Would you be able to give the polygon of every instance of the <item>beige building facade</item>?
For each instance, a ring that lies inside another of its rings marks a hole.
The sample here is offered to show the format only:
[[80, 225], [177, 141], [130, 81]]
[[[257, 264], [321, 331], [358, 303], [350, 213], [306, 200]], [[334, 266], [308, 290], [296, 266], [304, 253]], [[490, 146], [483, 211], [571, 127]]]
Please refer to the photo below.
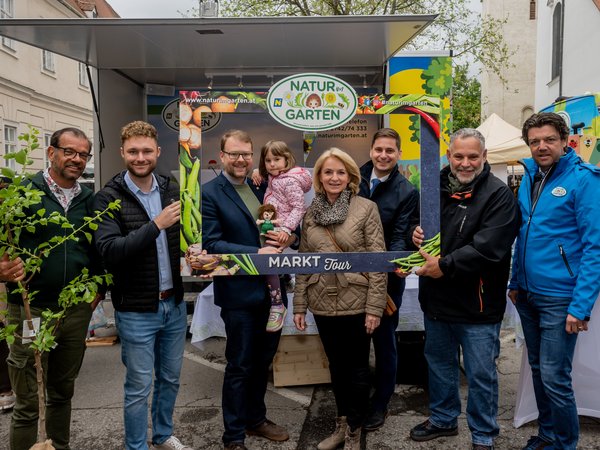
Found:
[[534, 112], [536, 68], [536, 28], [537, 24], [536, 5], [540, 0], [482, 0], [482, 15], [487, 15], [497, 19], [508, 19], [503, 27], [503, 36], [506, 43], [515, 53], [511, 60], [513, 66], [505, 70], [503, 76], [507, 82], [504, 85], [498, 76], [484, 69], [481, 78], [481, 100], [482, 104], [481, 113], [483, 121], [493, 113], [497, 114], [503, 119], [514, 126], [520, 128], [524, 120]]
[[567, 97], [600, 92], [600, 60], [597, 56], [600, 39], [600, 0], [581, 0], [575, 1], [553, 0], [538, 1], [537, 58], [535, 108], [543, 108], [554, 102], [557, 97]]
[[[16, 137], [27, 130], [29, 124], [38, 129], [41, 148], [32, 155], [34, 162], [33, 169], [39, 170], [47, 166], [46, 150], [51, 135], [55, 130], [65, 127], [77, 127], [92, 137], [94, 124], [91, 91], [85, 64], [0, 36], [0, 156], [20, 148], [20, 143]], [[119, 17], [106, 2], [97, 0], [0, 0], [0, 17], [5, 18], [74, 18]], [[14, 167], [14, 160], [5, 161], [2, 157], [0, 165]]]

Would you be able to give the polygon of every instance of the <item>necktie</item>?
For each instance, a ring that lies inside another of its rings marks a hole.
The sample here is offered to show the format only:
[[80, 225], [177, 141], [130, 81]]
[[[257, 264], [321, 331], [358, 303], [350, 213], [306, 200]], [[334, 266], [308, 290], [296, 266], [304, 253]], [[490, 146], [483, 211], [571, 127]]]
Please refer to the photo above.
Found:
[[371, 187], [370, 191], [371, 197], [375, 189], [381, 182], [382, 181], [376, 178], [372, 180], [371, 181]]

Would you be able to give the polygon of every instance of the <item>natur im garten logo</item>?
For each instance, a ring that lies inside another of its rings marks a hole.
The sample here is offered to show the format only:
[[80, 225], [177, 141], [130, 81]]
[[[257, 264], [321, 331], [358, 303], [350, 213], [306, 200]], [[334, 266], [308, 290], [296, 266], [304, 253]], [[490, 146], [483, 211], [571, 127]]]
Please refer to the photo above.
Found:
[[277, 83], [269, 90], [267, 100], [269, 113], [275, 120], [288, 127], [304, 131], [330, 130], [347, 122], [355, 115], [357, 106], [357, 94], [349, 84], [338, 78], [329, 75], [313, 73], [295, 75], [285, 78]]

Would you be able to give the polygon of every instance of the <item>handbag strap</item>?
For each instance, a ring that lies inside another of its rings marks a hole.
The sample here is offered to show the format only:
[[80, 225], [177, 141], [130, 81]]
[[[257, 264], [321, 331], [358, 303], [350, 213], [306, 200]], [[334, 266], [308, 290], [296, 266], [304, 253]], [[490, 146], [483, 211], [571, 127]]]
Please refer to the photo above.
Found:
[[[333, 235], [333, 234], [329, 228], [329, 227], [326, 226], [324, 227], [331, 240], [336, 248], [338, 252], [344, 252], [338, 244]], [[365, 278], [369, 279], [369, 275], [368, 272], [361, 272], [361, 273]]]
[[343, 251], [338, 244], [329, 228], [329, 227], [326, 226], [324, 227], [331, 240], [336, 248], [338, 252], [343, 252]]

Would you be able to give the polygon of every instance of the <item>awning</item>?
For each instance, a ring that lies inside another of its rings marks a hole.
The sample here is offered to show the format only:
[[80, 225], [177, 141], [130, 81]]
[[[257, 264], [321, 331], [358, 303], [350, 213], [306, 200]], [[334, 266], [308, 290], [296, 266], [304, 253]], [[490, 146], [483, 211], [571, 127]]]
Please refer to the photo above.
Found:
[[276, 79], [294, 73], [323, 71], [361, 83], [371, 83], [374, 76], [381, 77], [382, 65], [435, 19], [436, 15], [399, 15], [393, 16], [280, 17], [260, 18], [168, 19], [0, 19], [0, 34], [5, 36], [82, 62], [97, 68], [117, 71], [140, 85], [151, 83], [189, 87], [212, 78], [218, 84], [221, 77], [230, 78], [223, 82], [230, 85], [238, 78], [246, 85], [252, 85], [255, 77], [271, 77]]
[[531, 156], [530, 150], [521, 137], [521, 130], [508, 123], [495, 113], [493, 113], [477, 128], [482, 134], [486, 141], [487, 155], [487, 159], [490, 164], [507, 163], [513, 162]]

